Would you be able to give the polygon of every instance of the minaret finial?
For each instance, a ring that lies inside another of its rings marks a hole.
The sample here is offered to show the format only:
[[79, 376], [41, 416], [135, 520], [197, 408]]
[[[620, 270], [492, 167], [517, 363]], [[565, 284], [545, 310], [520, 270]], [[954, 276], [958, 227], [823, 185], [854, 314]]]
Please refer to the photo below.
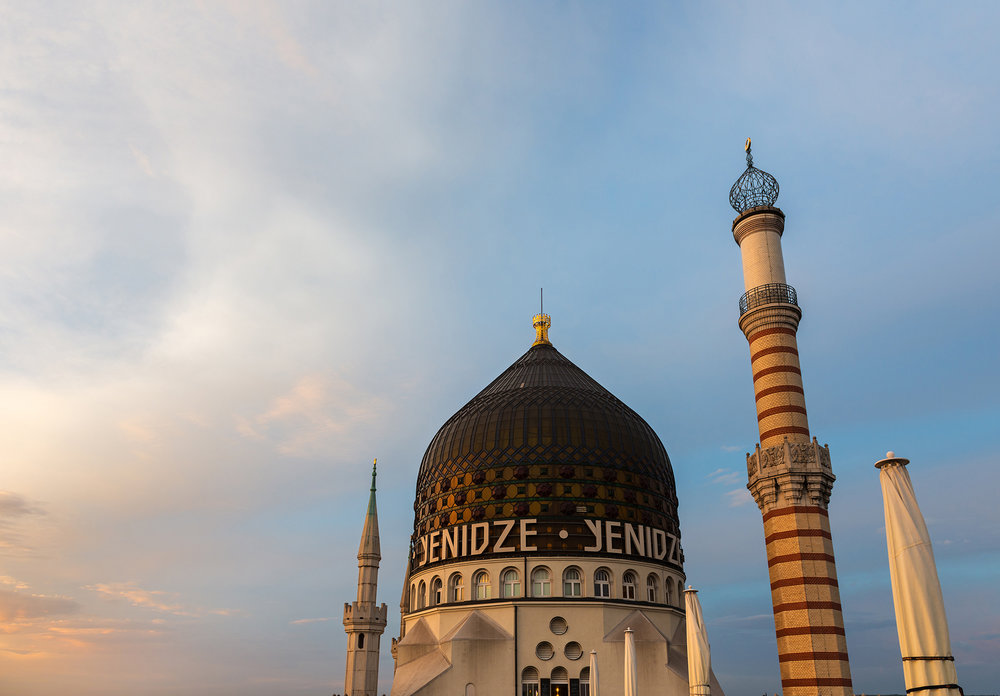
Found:
[[373, 463], [372, 476], [371, 492], [376, 492], [376, 479], [377, 471], [376, 473], [377, 465], [377, 458], [375, 458]]
[[533, 317], [533, 326], [536, 331], [536, 337], [532, 347], [539, 345], [552, 345], [548, 338], [548, 330], [551, 325], [551, 320], [550, 316], [544, 313], [543, 294], [543, 289], [540, 287], [540, 313]]
[[751, 208], [760, 206], [773, 207], [778, 197], [779, 189], [778, 183], [772, 175], [754, 167], [751, 149], [751, 140], [748, 136], [745, 145], [747, 168], [731, 188], [730, 195], [730, 204], [738, 213], [742, 214]]

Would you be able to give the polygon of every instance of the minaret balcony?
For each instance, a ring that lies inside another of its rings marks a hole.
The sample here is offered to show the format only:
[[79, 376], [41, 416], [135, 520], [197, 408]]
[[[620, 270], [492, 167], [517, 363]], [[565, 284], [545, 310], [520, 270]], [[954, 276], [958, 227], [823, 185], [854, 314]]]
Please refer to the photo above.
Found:
[[772, 304], [786, 304], [798, 307], [796, 290], [791, 286], [781, 283], [768, 283], [753, 288], [742, 295], [739, 304], [741, 317], [751, 310], [761, 306]]

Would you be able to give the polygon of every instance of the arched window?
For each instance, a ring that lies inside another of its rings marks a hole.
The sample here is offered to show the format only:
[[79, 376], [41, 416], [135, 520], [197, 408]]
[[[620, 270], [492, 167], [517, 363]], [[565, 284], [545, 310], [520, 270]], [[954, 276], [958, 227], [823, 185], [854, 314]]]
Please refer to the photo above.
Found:
[[563, 574], [563, 595], [569, 597], [578, 597], [582, 596], [582, 573], [578, 568], [572, 567], [565, 570]]
[[432, 581], [431, 588], [430, 606], [436, 606], [442, 603], [443, 597], [443, 583], [440, 577], [435, 577]]
[[634, 600], [635, 596], [637, 580], [636, 575], [632, 570], [624, 572], [622, 586], [622, 598], [627, 599]]
[[357, 648], [360, 650], [364, 649], [364, 638], [365, 634], [363, 633], [359, 633], [358, 636], [357, 644]]
[[501, 596], [505, 598], [518, 597], [521, 593], [519, 575], [515, 569], [506, 569], [501, 576]]
[[531, 574], [532, 592], [532, 597], [547, 597], [551, 596], [551, 576], [550, 571], [543, 567], [534, 569]]
[[410, 611], [417, 611], [417, 591], [415, 585], [411, 585], [409, 596], [409, 607]]
[[611, 597], [611, 574], [607, 569], [601, 568], [596, 571], [594, 575], [594, 593], [595, 597]]
[[684, 594], [683, 596], [684, 588], [682, 580], [678, 580], [677, 585], [677, 606], [684, 607]]
[[672, 604], [672, 583], [669, 577], [665, 579], [664, 587], [665, 595], [664, 601], [666, 605], [671, 606]]
[[551, 673], [551, 681], [553, 685], [560, 684], [568, 684], [568, 671], [563, 667], [555, 667]]
[[521, 696], [540, 696], [539, 686], [540, 686], [538, 669], [529, 665], [522, 671], [521, 678]]
[[658, 597], [658, 581], [656, 576], [652, 573], [648, 575], [646, 584], [647, 602], [656, 602]]
[[580, 673], [580, 696], [590, 696], [589, 681], [590, 683], [590, 670], [589, 666], [583, 668]]
[[426, 584], [424, 581], [420, 581], [418, 588], [418, 609], [423, 609], [426, 605]]
[[464, 601], [464, 589], [463, 578], [460, 573], [454, 573], [449, 580], [449, 602], [460, 602]]
[[476, 599], [479, 600], [489, 599], [491, 596], [490, 578], [488, 573], [483, 570], [479, 570], [474, 576], [473, 582], [475, 587]]

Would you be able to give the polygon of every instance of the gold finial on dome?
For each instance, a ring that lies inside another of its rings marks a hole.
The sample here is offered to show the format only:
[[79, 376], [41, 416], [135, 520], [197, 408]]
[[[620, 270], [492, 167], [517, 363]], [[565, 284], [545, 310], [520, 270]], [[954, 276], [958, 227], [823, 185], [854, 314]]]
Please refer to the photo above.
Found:
[[533, 316], [533, 326], [536, 331], [536, 337], [533, 346], [542, 345], [551, 345], [548, 336], [548, 330], [551, 325], [551, 319], [548, 314], [540, 313]]
[[548, 338], [548, 330], [551, 325], [551, 320], [550, 316], [544, 313], [544, 298], [543, 289], [540, 287], [540, 312], [533, 317], [533, 326], [536, 331], [536, 337], [532, 347], [539, 345], [552, 345]]

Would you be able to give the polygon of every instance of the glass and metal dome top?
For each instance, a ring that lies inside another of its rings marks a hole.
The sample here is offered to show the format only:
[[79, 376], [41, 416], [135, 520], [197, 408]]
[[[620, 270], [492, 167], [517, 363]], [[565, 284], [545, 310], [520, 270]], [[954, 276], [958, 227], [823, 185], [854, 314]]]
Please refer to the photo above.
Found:
[[[614, 544], [625, 545], [619, 538], [599, 539], [608, 530], [625, 535], [630, 529], [648, 547], [637, 554], [679, 567], [681, 560], [675, 484], [670, 461], [658, 436], [642, 418], [553, 347], [548, 339], [549, 317], [541, 313], [533, 319], [537, 334], [533, 346], [447, 421], [434, 436], [422, 460], [416, 486], [414, 543], [416, 556], [424, 555], [424, 563], [449, 559], [434, 555], [436, 532], [443, 538], [457, 526], [507, 526], [498, 520], [531, 521], [530, 538], [522, 536], [517, 544], [517, 528], [509, 536], [519, 556], [531, 550], [543, 555], [574, 553], [585, 548], [596, 553], [619, 553]], [[514, 551], [509, 545], [491, 546], [488, 553]], [[628, 545], [633, 553], [640, 542], [633, 538]], [[663, 543], [677, 548], [663, 550]]]
[[762, 206], [773, 207], [779, 195], [779, 186], [777, 180], [770, 174], [753, 166], [753, 160], [751, 152], [751, 141], [748, 137], [745, 145], [747, 168], [734, 184], [731, 189], [729, 198], [732, 207], [740, 214], [752, 208]]

